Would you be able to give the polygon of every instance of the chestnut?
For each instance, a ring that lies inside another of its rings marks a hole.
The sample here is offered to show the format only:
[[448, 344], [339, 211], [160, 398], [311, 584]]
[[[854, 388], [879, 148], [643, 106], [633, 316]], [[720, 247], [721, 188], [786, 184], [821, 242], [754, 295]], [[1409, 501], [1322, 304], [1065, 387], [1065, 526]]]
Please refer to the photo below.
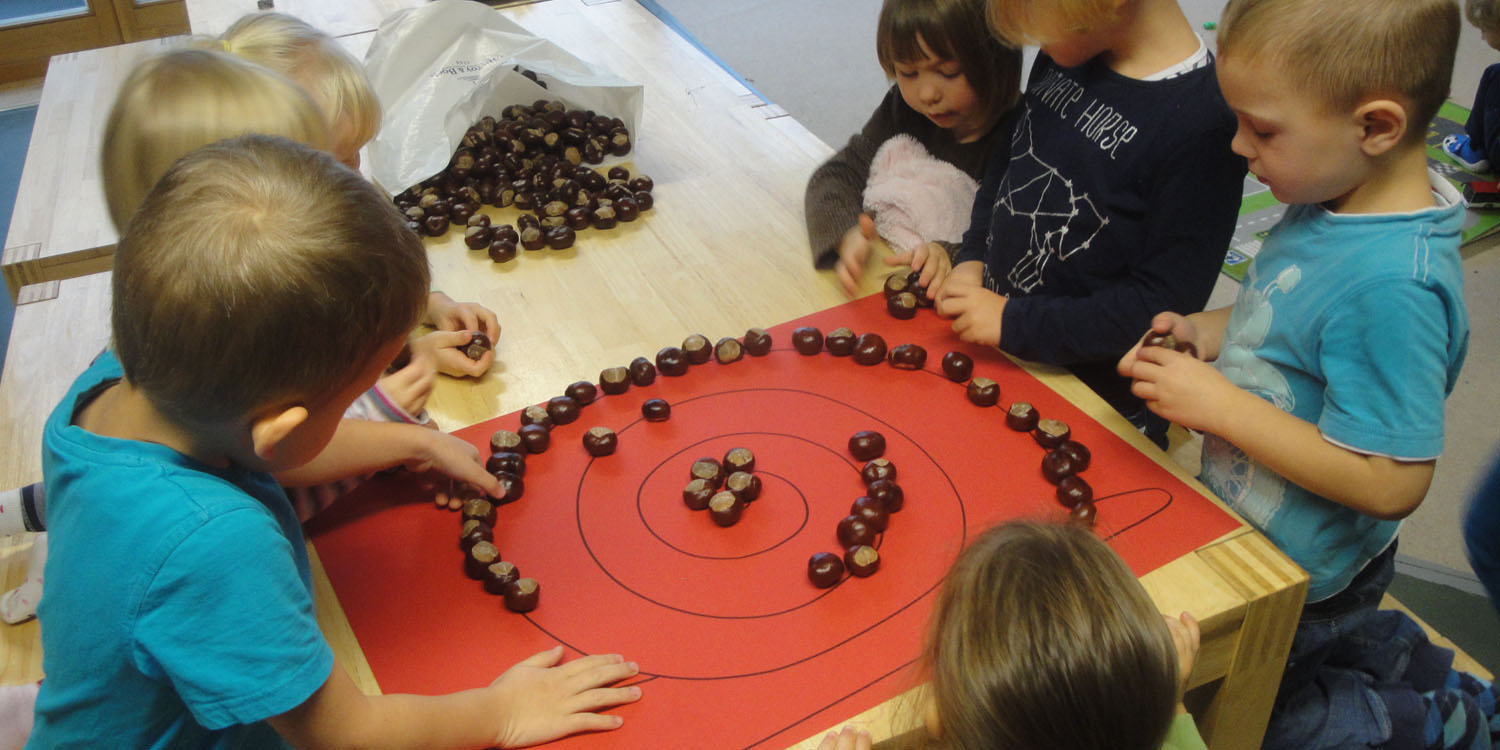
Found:
[[886, 445], [884, 436], [878, 432], [872, 431], [858, 431], [848, 440], [848, 449], [855, 458], [862, 461], [868, 461], [883, 455]]
[[622, 165], [616, 165], [608, 169], [606, 173], [609, 180], [627, 180], [631, 177], [628, 169]]
[[519, 571], [512, 563], [505, 561], [498, 561], [486, 567], [482, 580], [484, 590], [492, 594], [503, 595], [507, 587], [519, 579]]
[[575, 207], [568, 210], [564, 215], [567, 225], [576, 231], [584, 230], [590, 228], [590, 212], [588, 208], [584, 207]]
[[629, 373], [627, 367], [611, 367], [601, 371], [599, 378], [599, 389], [609, 395], [616, 395], [626, 392], [631, 384]]
[[602, 457], [614, 453], [618, 444], [618, 438], [615, 432], [607, 427], [596, 426], [588, 429], [582, 439], [583, 446], [589, 455], [593, 457]]
[[711, 484], [716, 489], [721, 486], [725, 476], [725, 472], [719, 462], [711, 457], [701, 457], [693, 462], [690, 468], [690, 474], [691, 478], [703, 479]]
[[904, 490], [895, 482], [888, 479], [881, 479], [870, 483], [867, 487], [867, 496], [883, 505], [889, 513], [898, 513], [904, 506]]
[[742, 447], [736, 447], [726, 451], [721, 464], [727, 472], [754, 472], [756, 465], [756, 460], [754, 454], [750, 449]]
[[792, 333], [792, 341], [793, 347], [798, 353], [810, 356], [822, 352], [824, 337], [820, 330], [814, 327], [805, 326], [795, 329]]
[[554, 250], [560, 250], [572, 247], [576, 239], [576, 233], [574, 229], [566, 225], [551, 228], [544, 233], [544, 240], [548, 247]]
[[1029, 432], [1037, 428], [1039, 420], [1039, 412], [1030, 404], [1026, 402], [1013, 402], [1008, 410], [1006, 417], [1006, 424], [1010, 429], [1020, 432]]
[[1071, 438], [1071, 430], [1066, 423], [1055, 419], [1040, 419], [1032, 434], [1037, 443], [1048, 450], [1056, 449]]
[[716, 494], [716, 488], [706, 479], [693, 479], [687, 483], [683, 490], [682, 495], [684, 503], [688, 508], [695, 511], [704, 510], [708, 507], [709, 500]]
[[703, 335], [694, 333], [686, 337], [682, 343], [681, 350], [688, 363], [695, 365], [705, 363], [714, 355], [708, 339]]
[[933, 307], [934, 301], [928, 297], [926, 287], [920, 284], [920, 271], [913, 270], [907, 276], [908, 289], [917, 299], [918, 305], [922, 307]]
[[471, 547], [481, 541], [493, 543], [493, 529], [481, 520], [472, 518], [464, 521], [460, 535], [460, 549], [467, 553]]
[[464, 349], [465, 355], [472, 360], [478, 360], [487, 352], [491, 350], [492, 346], [491, 342], [487, 335], [480, 331], [474, 331]]
[[639, 216], [639, 207], [631, 196], [628, 194], [615, 200], [614, 207], [618, 220], [622, 222], [632, 222]]
[[500, 560], [500, 554], [498, 548], [490, 541], [480, 541], [472, 545], [465, 557], [464, 566], [465, 575], [475, 580], [482, 580], [486, 568], [491, 564]]
[[487, 498], [472, 498], [462, 502], [461, 509], [461, 518], [466, 520], [473, 519], [492, 527], [496, 519], [495, 505]]
[[735, 471], [727, 476], [723, 485], [725, 490], [733, 494], [742, 501], [747, 504], [752, 502], [758, 498], [762, 489], [762, 481], [758, 476], [744, 471]]
[[836, 534], [841, 546], [847, 548], [853, 546], [865, 544], [873, 544], [878, 532], [859, 516], [849, 515], [839, 521], [836, 528]]
[[518, 433], [522, 439], [524, 446], [528, 454], [536, 454], [545, 452], [550, 444], [550, 432], [547, 427], [537, 424], [530, 424], [521, 427]]
[[465, 231], [464, 241], [467, 247], [474, 250], [478, 250], [487, 249], [491, 241], [491, 231], [488, 227], [482, 226], [468, 226]]
[[514, 612], [521, 613], [530, 612], [538, 606], [540, 589], [538, 582], [532, 578], [521, 578], [505, 586], [503, 590], [504, 603], [507, 609]]
[[506, 452], [515, 451], [520, 447], [521, 443], [520, 437], [517, 433], [507, 430], [502, 429], [493, 433], [490, 440], [490, 445], [492, 452]]
[[961, 383], [967, 381], [972, 374], [974, 364], [972, 358], [962, 352], [950, 351], [943, 356], [941, 363], [942, 369], [945, 376], [952, 381]]
[[885, 361], [887, 352], [887, 344], [879, 334], [868, 332], [857, 336], [852, 354], [852, 358], [855, 363], [866, 366], [872, 366]]
[[1056, 449], [1069, 455], [1072, 460], [1076, 472], [1081, 472], [1087, 469], [1091, 461], [1091, 451], [1083, 444], [1069, 439]]
[[820, 552], [811, 556], [808, 563], [808, 578], [818, 588], [829, 588], [837, 584], [844, 574], [844, 561], [835, 555], [827, 552]]
[[917, 309], [917, 301], [915, 296], [909, 292], [902, 292], [887, 298], [887, 312], [896, 319], [907, 320], [915, 317]]
[[528, 226], [520, 231], [521, 245], [525, 250], [532, 251], [540, 250], [546, 246], [546, 240], [540, 227], [532, 227]]
[[572, 399], [580, 406], [586, 406], [594, 402], [597, 398], [598, 390], [595, 385], [587, 381], [577, 381], [568, 385], [564, 390], [564, 395]]
[[632, 383], [637, 386], [647, 386], [652, 384], [656, 378], [657, 370], [655, 365], [645, 357], [637, 357], [628, 365], [628, 369]]
[[648, 192], [635, 192], [632, 196], [639, 212], [643, 213], [651, 210], [654, 206], [654, 199], [652, 193]]
[[889, 364], [895, 369], [916, 370], [924, 369], [927, 356], [926, 350], [919, 345], [907, 343], [891, 348], [888, 357]]
[[1057, 483], [1056, 492], [1056, 497], [1059, 503], [1067, 507], [1071, 508], [1083, 503], [1092, 501], [1093, 495], [1091, 487], [1083, 478], [1075, 475], [1065, 477]]
[[593, 210], [591, 214], [591, 222], [594, 228], [605, 230], [614, 228], [617, 222], [615, 210], [612, 206], [607, 206], [601, 205]]
[[773, 345], [771, 336], [763, 328], [750, 328], [743, 337], [743, 345], [746, 353], [756, 357], [768, 355]]
[[732, 526], [740, 520], [745, 504], [741, 499], [731, 492], [722, 490], [711, 497], [708, 506], [709, 514], [714, 523], [722, 527]]
[[847, 327], [840, 327], [828, 333], [824, 340], [824, 345], [830, 353], [836, 356], [849, 356], [853, 353], [855, 345], [855, 333]]
[[526, 471], [525, 454], [518, 452], [524, 449], [519, 445], [519, 436], [517, 436], [518, 444], [513, 450], [493, 453], [486, 461], [485, 465], [486, 471], [492, 474], [503, 471], [519, 476], [524, 477]]
[[880, 563], [880, 554], [874, 547], [864, 544], [849, 547], [846, 551], [844, 559], [845, 566], [851, 575], [859, 577], [868, 577], [878, 570]]
[[479, 226], [487, 228], [491, 226], [491, 219], [488, 215], [481, 213], [474, 213], [466, 221], [467, 226], [472, 227]]
[[[910, 293], [909, 285], [907, 281], [907, 274], [904, 272], [896, 272], [888, 275], [885, 279], [883, 285], [883, 292], [888, 301], [903, 293]], [[915, 295], [912, 300], [914, 308], [915, 305]], [[916, 313], [913, 309], [913, 315]]]
[[658, 422], [667, 421], [670, 417], [670, 403], [662, 399], [657, 398], [645, 401], [641, 407], [643, 417], [649, 422]]
[[522, 214], [517, 217], [515, 226], [519, 232], [528, 228], [540, 229], [540, 219], [532, 214]]
[[629, 180], [629, 188], [634, 192], [651, 192], [654, 188], [654, 181], [649, 177], [645, 175], [639, 175]]
[[881, 501], [865, 496], [861, 496], [854, 501], [851, 507], [850, 515], [858, 517], [877, 532], [884, 532], [888, 526], [889, 512]]
[[659, 350], [656, 356], [656, 368], [661, 374], [674, 377], [686, 374], [690, 365], [682, 349], [669, 346]]
[[492, 240], [506, 240], [512, 243], [519, 243], [519, 234], [517, 230], [514, 226], [507, 224], [492, 227]]
[[975, 405], [983, 407], [995, 406], [998, 402], [1000, 395], [999, 385], [991, 379], [983, 377], [975, 377], [969, 383], [966, 390], [967, 399]]
[[740, 341], [732, 337], [726, 337], [719, 340], [714, 346], [713, 353], [716, 360], [721, 364], [728, 364], [740, 360], [744, 354]]
[[445, 234], [449, 226], [449, 222], [446, 215], [438, 214], [432, 214], [423, 219], [422, 226], [425, 234], [430, 237], [439, 237]]
[[879, 480], [895, 480], [897, 476], [896, 466], [888, 459], [881, 457], [870, 460], [861, 468], [861, 478], [867, 486], [872, 483]]
[[565, 425], [577, 420], [580, 415], [581, 408], [578, 402], [567, 396], [557, 396], [552, 398], [547, 402], [546, 409], [555, 425]]
[[488, 254], [491, 260], [496, 263], [504, 263], [513, 260], [516, 256], [518, 251], [515, 242], [505, 239], [495, 239], [489, 244]]
[[1081, 502], [1072, 507], [1069, 516], [1070, 522], [1091, 528], [1095, 523], [1097, 516], [1097, 511], [1095, 503], [1091, 502]]
[[524, 482], [522, 477], [513, 473], [502, 471], [492, 472], [501, 487], [501, 494], [494, 499], [495, 505], [502, 505], [511, 503], [520, 499], [524, 492]]
[[1044, 455], [1041, 462], [1041, 472], [1046, 479], [1055, 485], [1065, 478], [1072, 476], [1078, 472], [1071, 455], [1059, 449], [1053, 449]]

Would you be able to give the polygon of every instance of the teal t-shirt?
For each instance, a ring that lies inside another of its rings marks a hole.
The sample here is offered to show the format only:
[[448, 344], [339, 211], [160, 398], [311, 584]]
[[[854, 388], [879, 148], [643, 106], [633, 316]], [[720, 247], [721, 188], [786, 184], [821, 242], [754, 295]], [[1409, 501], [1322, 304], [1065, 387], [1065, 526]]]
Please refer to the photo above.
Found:
[[44, 674], [28, 748], [258, 748], [287, 746], [263, 720], [299, 706], [329, 679], [334, 658], [316, 623], [310, 570], [301, 531], [287, 498], [270, 475], [235, 467], [213, 468], [158, 444], [102, 437], [73, 425], [75, 414], [122, 373], [113, 352], [105, 352], [77, 381], [44, 426], [43, 461], [48, 501], [49, 553], [45, 571], [48, 587], [40, 606]]

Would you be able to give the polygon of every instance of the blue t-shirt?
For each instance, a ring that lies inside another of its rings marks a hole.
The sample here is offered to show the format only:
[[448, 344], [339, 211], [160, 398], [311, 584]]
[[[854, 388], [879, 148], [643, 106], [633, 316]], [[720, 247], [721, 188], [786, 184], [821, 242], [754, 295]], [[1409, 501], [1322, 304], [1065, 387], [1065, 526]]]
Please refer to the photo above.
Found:
[[[1465, 356], [1469, 331], [1462, 293], [1459, 235], [1465, 217], [1461, 199], [1446, 180], [1430, 175], [1441, 206], [1409, 213], [1341, 216], [1314, 205], [1293, 206], [1271, 232], [1250, 267], [1227, 324], [1216, 366], [1230, 381], [1319, 428], [1325, 439], [1353, 451], [1411, 461], [1431, 460], [1441, 453], [1444, 430], [1444, 398], [1452, 389]], [[1393, 541], [1400, 522], [1379, 520], [1315, 495], [1271, 471], [1222, 438], [1205, 435], [1201, 479], [1311, 575], [1308, 602], [1323, 600], [1344, 589], [1356, 573]]]
[[286, 496], [270, 475], [234, 467], [213, 468], [161, 445], [99, 436], [72, 424], [81, 409], [123, 374], [113, 352], [105, 352], [76, 382], [44, 426], [43, 456], [48, 502], [49, 553], [45, 573], [49, 587], [39, 607], [45, 678], [37, 698], [30, 748], [258, 748], [287, 746], [264, 720], [301, 705], [330, 677], [334, 657], [316, 624], [310, 569], [300, 529]]

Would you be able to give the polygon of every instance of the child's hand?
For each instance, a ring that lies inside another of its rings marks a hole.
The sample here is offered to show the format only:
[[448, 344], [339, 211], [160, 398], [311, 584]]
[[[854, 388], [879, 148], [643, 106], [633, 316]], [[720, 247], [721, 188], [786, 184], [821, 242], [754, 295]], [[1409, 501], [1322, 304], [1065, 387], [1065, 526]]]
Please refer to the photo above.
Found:
[[470, 302], [460, 303], [456, 302], [442, 292], [431, 292], [429, 296], [425, 321], [437, 329], [445, 331], [482, 331], [490, 338], [491, 342], [498, 342], [501, 332], [501, 327], [495, 314], [484, 306]]
[[872, 249], [871, 242], [877, 237], [873, 220], [868, 214], [860, 213], [857, 225], [846, 232], [840, 242], [838, 249], [838, 259], [835, 265], [836, 275], [849, 297], [854, 295], [864, 268]]
[[487, 351], [477, 360], [471, 360], [462, 349], [470, 342], [471, 330], [460, 330], [456, 331], [438, 330], [425, 334], [411, 343], [413, 361], [423, 356], [427, 357], [437, 371], [450, 376], [461, 377], [465, 376], [480, 377], [485, 373], [494, 360], [494, 349]]
[[936, 281], [927, 287], [929, 297], [936, 301], [940, 301], [946, 290], [951, 283], [967, 284], [977, 286], [982, 284], [983, 278], [983, 261], [967, 261], [957, 265], [943, 278]]
[[946, 250], [940, 243], [928, 242], [911, 252], [898, 254], [886, 258], [882, 261], [888, 266], [896, 266], [909, 265], [913, 271], [920, 271], [918, 283], [925, 290], [929, 299], [936, 299], [937, 290], [941, 288], [951, 269], [951, 260]]
[[495, 736], [495, 745], [508, 748], [535, 745], [583, 731], [604, 731], [618, 728], [624, 721], [618, 716], [592, 713], [596, 710], [639, 700], [641, 693], [640, 687], [607, 688], [603, 687], [638, 674], [638, 666], [617, 655], [591, 655], [558, 665], [563, 653], [561, 645], [532, 656], [510, 668], [488, 687], [502, 720]]
[[936, 305], [937, 312], [946, 317], [954, 317], [953, 329], [963, 341], [994, 347], [998, 347], [1001, 335], [1003, 313], [1007, 298], [989, 290], [981, 284], [951, 277], [944, 286]]
[[830, 731], [822, 740], [817, 750], [871, 750], [872, 742], [869, 732], [863, 729], [856, 730], [851, 726], [846, 726], [838, 733]]
[[1179, 677], [1178, 703], [1181, 704], [1199, 649], [1201, 636], [1198, 623], [1189, 613], [1183, 612], [1177, 617], [1163, 615], [1167, 627], [1170, 632], [1176, 649]]
[[1202, 348], [1198, 344], [1198, 330], [1189, 318], [1173, 312], [1163, 312], [1155, 316], [1148, 331], [1121, 359], [1117, 365], [1117, 370], [1123, 377], [1131, 377], [1130, 372], [1136, 360], [1136, 355], [1148, 335], [1155, 334], [1170, 334], [1180, 342], [1192, 343], [1194, 352], [1201, 352]]
[[415, 416], [421, 412], [432, 390], [436, 372], [431, 353], [414, 348], [412, 356], [407, 365], [395, 372], [381, 376], [377, 382], [379, 389], [398, 407], [410, 415]]
[[1133, 351], [1133, 359], [1127, 370], [1122, 359], [1121, 374], [1134, 379], [1130, 392], [1146, 401], [1150, 410], [1169, 420], [1198, 431], [1221, 432], [1211, 422], [1241, 390], [1228, 381], [1216, 368], [1193, 355], [1158, 346], [1137, 346]]
[[450, 493], [451, 480], [475, 485], [492, 497], [501, 493], [499, 482], [493, 475], [486, 471], [478, 450], [470, 443], [455, 436], [435, 430], [424, 430], [419, 439], [419, 449], [402, 464], [411, 472], [429, 475], [429, 487], [433, 489], [435, 502], [441, 508], [459, 509], [461, 502], [458, 497]]

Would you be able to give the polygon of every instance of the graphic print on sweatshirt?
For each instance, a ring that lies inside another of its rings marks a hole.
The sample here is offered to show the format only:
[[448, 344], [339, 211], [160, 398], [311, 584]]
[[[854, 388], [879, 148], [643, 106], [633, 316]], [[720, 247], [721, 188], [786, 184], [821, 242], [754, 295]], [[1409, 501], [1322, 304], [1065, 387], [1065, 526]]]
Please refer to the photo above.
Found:
[[[1007, 280], [1016, 289], [1028, 293], [1041, 286], [1047, 265], [1055, 258], [1064, 261], [1077, 252], [1086, 249], [1108, 222], [1089, 195], [1076, 191], [1073, 182], [1035, 154], [1030, 108], [1016, 126], [1012, 144], [1012, 157], [996, 195], [994, 214], [1003, 211], [1030, 222], [1026, 252], [1007, 273]], [[993, 248], [993, 228], [986, 243]]]

